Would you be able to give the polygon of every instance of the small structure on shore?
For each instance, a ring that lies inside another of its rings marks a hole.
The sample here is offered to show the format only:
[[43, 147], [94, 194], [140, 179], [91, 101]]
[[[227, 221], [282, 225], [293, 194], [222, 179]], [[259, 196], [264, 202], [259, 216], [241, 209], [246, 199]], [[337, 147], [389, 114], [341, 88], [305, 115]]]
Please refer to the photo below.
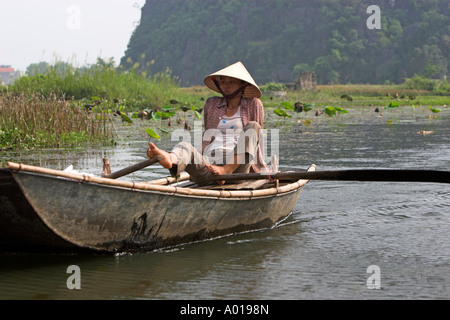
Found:
[[297, 83], [297, 90], [314, 91], [318, 90], [317, 89], [317, 77], [315, 73], [313, 72], [308, 71], [306, 72], [302, 72]]
[[7, 85], [11, 84], [17, 79], [21, 77], [21, 72], [15, 70], [9, 65], [0, 65], [0, 85], [2, 84]]
[[290, 90], [296, 90], [313, 91], [317, 91], [317, 77], [315, 73], [314, 72], [306, 71], [307, 72], [302, 72], [298, 78], [293, 81], [295, 82], [285, 83], [286, 87]]

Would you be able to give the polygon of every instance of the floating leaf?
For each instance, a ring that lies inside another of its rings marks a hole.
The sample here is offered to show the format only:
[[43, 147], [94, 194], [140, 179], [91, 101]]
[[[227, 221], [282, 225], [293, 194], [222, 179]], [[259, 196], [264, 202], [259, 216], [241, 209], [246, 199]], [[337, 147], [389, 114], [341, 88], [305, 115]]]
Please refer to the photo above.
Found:
[[147, 127], [146, 132], [149, 136], [158, 140], [162, 139], [161, 138], [157, 132], [154, 129], [148, 128]]
[[169, 112], [174, 109], [172, 106], [163, 106], [162, 109], [163, 111], [168, 112]]
[[158, 112], [155, 114], [160, 115], [158, 116], [162, 119], [169, 119], [170, 117], [170, 113], [164, 112]]
[[289, 118], [293, 116], [288, 115], [285, 110], [279, 109], [275, 109], [274, 112], [277, 115], [283, 117], [289, 117]]
[[387, 109], [391, 109], [399, 107], [399, 103], [397, 102], [392, 102], [385, 108]]
[[294, 109], [293, 105], [289, 102], [282, 102], [281, 104], [284, 108], [288, 110], [292, 110]]
[[133, 122], [124, 112], [120, 112], [120, 115], [123, 120], [129, 123], [133, 123]]
[[441, 109], [431, 107], [430, 105], [429, 108], [433, 113], [437, 113], [441, 112]]
[[315, 105], [313, 104], [308, 104], [303, 106], [303, 110], [306, 112], [311, 111], [313, 106]]
[[338, 113], [343, 114], [347, 114], [348, 112], [347, 110], [342, 108], [343, 107], [335, 107], [335, 109]]
[[164, 120], [169, 119], [175, 115], [176, 113], [172, 111], [168, 112], [157, 112], [158, 115]]
[[275, 109], [274, 112], [275, 114], [279, 116], [283, 116], [283, 110], [279, 109]]
[[159, 112], [153, 112], [152, 115], [152, 119], [156, 121], [161, 121], [162, 118], [161, 117], [159, 114]]
[[195, 117], [200, 120], [201, 120], [201, 117], [198, 111], [194, 110]]
[[350, 96], [346, 94], [345, 94], [341, 96], [341, 99], [347, 99], [349, 101], [353, 101], [353, 98]]
[[329, 106], [324, 109], [324, 111], [325, 113], [330, 116], [335, 116], [339, 113], [340, 114], [347, 114], [348, 112], [347, 110], [341, 107], [333, 107]]
[[328, 107], [325, 108], [324, 111], [328, 116], [336, 116], [337, 114], [337, 112], [335, 108], [333, 107], [328, 106]]

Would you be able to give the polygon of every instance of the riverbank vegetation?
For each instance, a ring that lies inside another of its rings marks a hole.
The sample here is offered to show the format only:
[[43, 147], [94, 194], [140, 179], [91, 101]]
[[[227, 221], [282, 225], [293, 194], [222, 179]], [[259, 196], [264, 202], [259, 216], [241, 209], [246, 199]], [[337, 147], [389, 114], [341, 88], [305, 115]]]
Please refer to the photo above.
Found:
[[53, 65], [43, 62], [38, 64], [30, 65], [27, 70], [27, 76], [22, 77], [7, 89], [9, 93], [38, 94], [45, 96], [53, 94], [71, 101], [91, 99], [91, 97], [97, 97], [104, 101], [120, 100], [122, 105], [128, 106], [142, 105], [153, 108], [157, 108], [171, 97], [176, 87], [175, 80], [168, 70], [149, 77], [145, 69], [137, 63], [129, 70], [124, 70], [116, 67], [113, 58], [108, 61], [98, 58], [97, 63], [89, 66], [78, 67], [62, 61], [56, 61]]
[[0, 87], [0, 150], [15, 149], [28, 149], [42, 147], [55, 147], [70, 146], [94, 142], [111, 143], [115, 134], [111, 119], [113, 114], [122, 116], [126, 120], [125, 110], [148, 109], [157, 109], [172, 96], [176, 86], [174, 80], [169, 73], [162, 73], [152, 77], [146, 77], [145, 72], [125, 71], [115, 67], [113, 60], [105, 61], [99, 58], [96, 64], [79, 68], [64, 62], [58, 61], [51, 65], [44, 63], [32, 65], [27, 69], [27, 75], [15, 81], [13, 85]]
[[[289, 90], [284, 84], [274, 83], [270, 83], [260, 86], [263, 93], [262, 100], [266, 108], [278, 108], [283, 101], [290, 101], [291, 103], [300, 102], [304, 104], [315, 104], [317, 107], [322, 106], [365, 106], [384, 107], [395, 101], [404, 106], [414, 106], [426, 105], [437, 106], [448, 105], [450, 100], [450, 82], [444, 79], [438, 80], [433, 80], [416, 75], [410, 79], [405, 79], [405, 82], [399, 85], [388, 85], [354, 84], [318, 85], [316, 91]], [[180, 88], [179, 92], [189, 95], [201, 97], [205, 97], [211, 94], [210, 90], [202, 86], [196, 86], [187, 88]]]
[[58, 97], [54, 93], [47, 96], [36, 94], [29, 95], [21, 94], [0, 95], [0, 150], [67, 147], [79, 145], [85, 143], [112, 143], [112, 134], [105, 117], [96, 117], [87, 113], [77, 105]]
[[[48, 148], [79, 145], [85, 143], [112, 143], [120, 136], [116, 126], [129, 125], [137, 118], [145, 119], [151, 122], [145, 122], [145, 132], [151, 137], [157, 139], [175, 127], [184, 127], [189, 129], [193, 119], [201, 120], [204, 102], [207, 98], [216, 94], [204, 86], [180, 87], [169, 71], [151, 77], [136, 64], [134, 69], [126, 71], [114, 65], [114, 61], [105, 61], [99, 58], [96, 65], [78, 68], [66, 63], [58, 62], [53, 65], [43, 63], [29, 67], [27, 74], [12, 85], [0, 88], [0, 150], [17, 149]], [[302, 112], [333, 117], [339, 114], [344, 115], [349, 107], [382, 107], [417, 106], [434, 107], [449, 105], [450, 85], [446, 80], [432, 80], [422, 77], [416, 76], [399, 85], [319, 85], [315, 92], [290, 90], [283, 84], [271, 83], [260, 85], [264, 95], [261, 98], [267, 113], [287, 120], [291, 118], [298, 120], [296, 116]]]

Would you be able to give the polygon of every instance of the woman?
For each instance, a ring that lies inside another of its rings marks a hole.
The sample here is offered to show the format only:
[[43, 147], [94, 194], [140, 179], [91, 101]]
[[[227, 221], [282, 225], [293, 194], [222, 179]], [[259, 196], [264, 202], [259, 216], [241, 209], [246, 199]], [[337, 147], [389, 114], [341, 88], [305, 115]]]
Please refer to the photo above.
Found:
[[[261, 172], [267, 169], [263, 155], [263, 141], [260, 137], [263, 126], [264, 114], [263, 104], [260, 100], [261, 92], [253, 79], [240, 61], [232, 65], [214, 73], [205, 78], [204, 82], [207, 87], [216, 92], [221, 93], [222, 97], [212, 97], [207, 100], [204, 107], [204, 121], [205, 131], [203, 135], [202, 152], [198, 152], [190, 143], [184, 142], [179, 143], [170, 153], [159, 149], [151, 142], [147, 153], [148, 157], [162, 156], [160, 163], [163, 167], [170, 170], [171, 174], [175, 176], [184, 170], [190, 174], [190, 179], [200, 185], [207, 184], [211, 175], [218, 175], [236, 173]], [[218, 184], [225, 184], [221, 180]]]

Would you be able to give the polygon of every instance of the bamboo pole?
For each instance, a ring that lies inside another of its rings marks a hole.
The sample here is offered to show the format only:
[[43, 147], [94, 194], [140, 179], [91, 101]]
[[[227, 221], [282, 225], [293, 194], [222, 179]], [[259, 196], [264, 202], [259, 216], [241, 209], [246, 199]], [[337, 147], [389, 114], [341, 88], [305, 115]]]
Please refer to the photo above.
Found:
[[166, 177], [155, 180], [149, 181], [145, 183], [152, 184], [165, 185], [169, 185], [173, 183], [186, 181], [187, 180], [191, 177], [190, 176], [187, 172], [184, 172], [180, 173], [179, 177]]
[[103, 178], [116, 179], [132, 173], [152, 165], [162, 160], [162, 156], [157, 156], [136, 164], [120, 170], [116, 172], [110, 174], [106, 174], [102, 176]]
[[[173, 195], [196, 197], [204, 197], [218, 199], [254, 199], [260, 197], [277, 196], [294, 191], [306, 185], [308, 180], [297, 181], [278, 188], [273, 188], [257, 190], [245, 191], [219, 190], [221, 191], [179, 187], [147, 183], [136, 183], [128, 181], [122, 181], [86, 175], [69, 173], [59, 170], [45, 168], [10, 162], [6, 162], [6, 167], [11, 170], [28, 172], [55, 176], [77, 181], [81, 183], [95, 183], [107, 186], [126, 188], [132, 190], [137, 190], [157, 192]], [[309, 170], [314, 171], [316, 166], [312, 165]]]
[[256, 173], [240, 174], [219, 175], [208, 178], [212, 181], [227, 181], [240, 180], [263, 179], [296, 180], [303, 179], [312, 180], [357, 181], [388, 182], [420, 182], [443, 183], [450, 183], [450, 171], [422, 170], [410, 170], [380, 169], [362, 169], [358, 170], [349, 170], [294, 172], [285, 172], [273, 174], [260, 174]]

